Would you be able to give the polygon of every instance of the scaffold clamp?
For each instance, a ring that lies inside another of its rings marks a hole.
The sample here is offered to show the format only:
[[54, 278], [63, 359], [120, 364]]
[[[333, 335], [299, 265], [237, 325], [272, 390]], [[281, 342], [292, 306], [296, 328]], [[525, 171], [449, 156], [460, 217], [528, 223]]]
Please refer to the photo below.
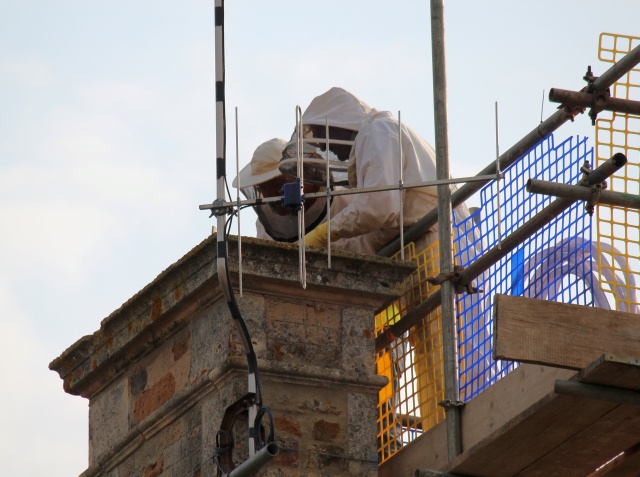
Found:
[[580, 91], [592, 94], [592, 105], [588, 115], [591, 119], [594, 126], [598, 113], [602, 111], [603, 107], [597, 104], [603, 102], [610, 98], [610, 88], [601, 89], [597, 89], [594, 87], [594, 83], [599, 77], [594, 76], [590, 66], [589, 65], [587, 71], [583, 79], [589, 84]]
[[585, 211], [591, 216], [593, 215], [595, 206], [599, 203], [601, 191], [606, 188], [606, 183], [603, 183], [591, 186], [591, 193], [590, 198], [586, 201], [585, 206]]
[[464, 284], [460, 283], [460, 277], [465, 268], [458, 265], [454, 265], [454, 270], [451, 272], [442, 272], [437, 275], [438, 276], [425, 278], [427, 282], [433, 285], [440, 285], [446, 281], [451, 281], [454, 285], [455, 290], [457, 294], [464, 293], [473, 294], [478, 293], [478, 289], [470, 284]]
[[209, 217], [216, 216], [216, 217], [230, 214], [232, 211], [232, 206], [224, 206], [224, 201], [221, 199], [216, 199], [211, 205], [211, 213]]
[[585, 161], [585, 162], [580, 169], [583, 174], [583, 176], [579, 182], [579, 185], [589, 187], [591, 190], [591, 194], [589, 198], [585, 203], [585, 210], [591, 217], [593, 214], [595, 206], [599, 203], [601, 191], [607, 188], [607, 181], [602, 181], [601, 183], [590, 185], [587, 177], [593, 170], [591, 169], [589, 161]]
[[438, 405], [446, 409], [457, 408], [461, 408], [465, 406], [465, 403], [462, 401], [454, 401], [449, 399], [445, 399], [445, 400], [438, 402]]

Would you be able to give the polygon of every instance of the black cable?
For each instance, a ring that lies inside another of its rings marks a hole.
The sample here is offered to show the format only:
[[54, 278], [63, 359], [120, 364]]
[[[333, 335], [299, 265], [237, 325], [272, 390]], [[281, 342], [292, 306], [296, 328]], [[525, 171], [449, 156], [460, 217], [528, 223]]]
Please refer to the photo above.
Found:
[[[232, 318], [236, 320], [240, 327], [244, 336], [248, 349], [246, 353], [248, 364], [248, 373], [255, 375], [256, 387], [256, 404], [261, 407], [262, 399], [261, 386], [259, 376], [257, 360], [253, 347], [249, 331], [243, 318], [236, 300], [231, 280], [229, 267], [226, 265], [226, 276], [229, 287], [229, 294], [231, 298], [227, 302]], [[228, 242], [229, 231], [232, 225], [233, 213], [230, 218], [225, 223], [225, 227], [223, 241]], [[223, 258], [228, 263], [228, 255]]]
[[[220, 464], [219, 456], [224, 453], [231, 452], [234, 446], [234, 438], [232, 433], [228, 431], [224, 430], [219, 430], [216, 434], [215, 440], [216, 442], [216, 446], [214, 449], [213, 459], [216, 463], [217, 471], [217, 477], [222, 477], [225, 472], [222, 468]], [[223, 447], [220, 446], [220, 438], [222, 435], [226, 436], [230, 443]]]
[[254, 428], [260, 429], [262, 419], [266, 414], [269, 419], [269, 435], [265, 442], [260, 439], [257, 440], [256, 445], [256, 452], [263, 448], [267, 444], [275, 442], [274, 427], [274, 422], [272, 412], [269, 407], [262, 407], [256, 415]]
[[227, 237], [230, 233], [231, 225], [232, 227], [233, 217], [237, 214], [233, 213], [232, 213], [229, 218], [225, 223], [224, 240], [227, 240]]
[[[232, 196], [230, 191], [228, 182], [227, 181], [225, 176], [225, 186], [228, 197], [231, 198]], [[238, 175], [240, 171], [237, 171]]]

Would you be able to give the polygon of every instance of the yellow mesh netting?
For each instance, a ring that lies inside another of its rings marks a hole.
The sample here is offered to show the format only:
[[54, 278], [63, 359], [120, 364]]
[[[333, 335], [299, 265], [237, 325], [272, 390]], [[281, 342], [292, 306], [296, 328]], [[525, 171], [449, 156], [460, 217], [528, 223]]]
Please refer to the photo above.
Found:
[[[638, 287], [640, 287], [640, 211], [631, 209], [600, 204], [596, 210], [596, 233], [598, 273], [601, 288], [607, 295], [614, 308], [623, 311], [640, 312]], [[639, 187], [640, 149], [640, 118], [633, 115], [604, 111], [599, 114], [596, 124], [596, 159], [598, 165], [618, 152], [624, 153], [628, 160], [627, 165], [608, 180], [608, 190], [636, 195], [640, 193]], [[599, 60], [612, 63], [618, 61], [640, 43], [640, 37], [604, 33], [599, 36]], [[612, 97], [624, 99], [640, 100], [640, 70], [637, 65], [633, 70], [618, 80], [610, 89]]]
[[[442, 331], [440, 308], [425, 317], [416, 325], [376, 357], [378, 374], [388, 377], [389, 383], [379, 393], [378, 441], [379, 447], [379, 459], [382, 463], [393, 455], [403, 446], [444, 419], [444, 409], [437, 404], [444, 399]], [[405, 281], [402, 297], [375, 318], [376, 335], [395, 322], [427, 298], [438, 287], [429, 284], [425, 279], [437, 275], [439, 268], [439, 251], [437, 242], [416, 253], [414, 242], [405, 246], [405, 260], [415, 261], [418, 269]]]

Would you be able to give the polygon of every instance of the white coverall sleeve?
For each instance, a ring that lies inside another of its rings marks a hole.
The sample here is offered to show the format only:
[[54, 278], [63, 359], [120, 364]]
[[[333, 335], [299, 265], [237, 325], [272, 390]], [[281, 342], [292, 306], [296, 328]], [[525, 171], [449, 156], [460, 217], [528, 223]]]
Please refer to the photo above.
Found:
[[[356, 171], [358, 187], [370, 187], [394, 185], [399, 184], [399, 142], [397, 129], [393, 130], [393, 123], [385, 121], [373, 121], [359, 132], [355, 142]], [[400, 197], [397, 190], [378, 192], [355, 195], [351, 203], [331, 220], [331, 229], [341, 238], [354, 237], [384, 228], [399, 228]]]

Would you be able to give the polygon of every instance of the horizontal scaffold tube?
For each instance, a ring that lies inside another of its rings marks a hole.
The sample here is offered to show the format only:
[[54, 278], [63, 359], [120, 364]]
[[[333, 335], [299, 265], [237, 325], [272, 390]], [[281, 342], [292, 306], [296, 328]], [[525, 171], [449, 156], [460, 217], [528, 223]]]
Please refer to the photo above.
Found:
[[633, 390], [585, 383], [573, 381], [556, 380], [554, 387], [554, 392], [558, 394], [570, 395], [575, 397], [607, 401], [616, 403], [625, 404], [640, 405], [640, 392]]
[[[586, 201], [592, 199], [593, 195], [591, 189], [583, 186], [558, 183], [534, 179], [530, 179], [527, 183], [527, 191], [531, 193], [541, 194]], [[640, 210], [640, 196], [636, 195], [605, 190], [601, 190], [597, 201], [598, 203], [613, 206], [624, 207], [630, 209]]]
[[237, 477], [252, 476], [269, 461], [279, 453], [279, 446], [274, 443], [269, 443], [256, 453], [226, 475], [228, 477]]
[[572, 107], [576, 106], [583, 108], [591, 107], [600, 110], [604, 110], [636, 115], [640, 115], [640, 101], [616, 98], [610, 97], [606, 98], [602, 98], [587, 92], [578, 92], [567, 90], [554, 88], [549, 91], [549, 101]]

